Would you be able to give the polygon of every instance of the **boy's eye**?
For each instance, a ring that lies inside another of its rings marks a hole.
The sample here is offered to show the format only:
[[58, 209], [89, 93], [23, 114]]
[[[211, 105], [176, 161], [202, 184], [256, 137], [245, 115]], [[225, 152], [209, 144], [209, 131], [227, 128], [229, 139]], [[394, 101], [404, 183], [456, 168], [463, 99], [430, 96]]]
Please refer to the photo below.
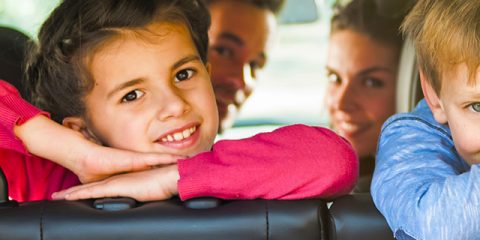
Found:
[[178, 82], [190, 79], [193, 75], [195, 73], [194, 70], [190, 69], [186, 69], [178, 72], [175, 77], [175, 81]]
[[384, 86], [383, 80], [382, 82], [381, 80], [374, 78], [368, 78], [366, 79], [365, 79], [364, 83], [367, 87], [376, 88], [380, 88]]
[[142, 97], [145, 93], [139, 90], [134, 90], [128, 93], [122, 98], [122, 102], [129, 102], [134, 101]]
[[475, 102], [477, 103], [472, 103], [470, 106], [471, 109], [476, 112], [480, 112], [480, 102]]
[[329, 73], [327, 76], [328, 81], [333, 84], [339, 84], [341, 83], [341, 79], [340, 78], [337, 74], [333, 73]]

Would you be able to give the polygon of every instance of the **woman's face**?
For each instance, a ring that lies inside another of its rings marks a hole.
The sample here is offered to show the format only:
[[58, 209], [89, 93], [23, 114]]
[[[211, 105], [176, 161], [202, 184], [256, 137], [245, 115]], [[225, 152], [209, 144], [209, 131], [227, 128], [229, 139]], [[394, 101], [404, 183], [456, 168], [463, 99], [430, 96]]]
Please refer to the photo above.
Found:
[[352, 30], [338, 30], [331, 35], [328, 55], [327, 68], [329, 82], [326, 97], [326, 102], [331, 123], [334, 129], [351, 143], [360, 157], [373, 156], [376, 151], [377, 141], [381, 127], [385, 120], [395, 112], [395, 96], [396, 80], [399, 56], [398, 49], [373, 39], [366, 35]]

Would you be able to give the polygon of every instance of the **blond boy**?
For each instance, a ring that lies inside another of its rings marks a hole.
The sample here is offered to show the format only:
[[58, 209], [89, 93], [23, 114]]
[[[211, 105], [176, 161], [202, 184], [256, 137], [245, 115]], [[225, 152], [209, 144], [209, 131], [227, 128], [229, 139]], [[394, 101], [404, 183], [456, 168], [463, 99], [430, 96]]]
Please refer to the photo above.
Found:
[[480, 0], [420, 0], [405, 20], [402, 27], [405, 34], [412, 39], [416, 47], [422, 88], [425, 97], [412, 112], [393, 116], [384, 124], [380, 138], [375, 171], [371, 191], [375, 203], [387, 220], [397, 239], [478, 239], [480, 231], [480, 170], [478, 166], [480, 160]]

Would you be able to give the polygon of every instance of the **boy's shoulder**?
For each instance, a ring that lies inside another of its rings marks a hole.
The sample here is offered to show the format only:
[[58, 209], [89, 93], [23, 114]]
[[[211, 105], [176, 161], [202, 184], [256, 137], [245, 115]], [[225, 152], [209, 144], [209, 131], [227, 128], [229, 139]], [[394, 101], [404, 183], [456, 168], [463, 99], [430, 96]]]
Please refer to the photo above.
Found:
[[436, 132], [446, 136], [446, 137], [451, 138], [450, 128], [446, 125], [438, 123], [434, 118], [432, 113], [425, 100], [426, 99], [422, 99], [417, 105], [413, 111], [405, 113], [399, 113], [392, 116], [383, 124], [382, 129], [382, 133], [392, 130], [392, 131], [396, 131], [400, 130], [406, 132], [404, 133], [415, 131], [421, 131]]

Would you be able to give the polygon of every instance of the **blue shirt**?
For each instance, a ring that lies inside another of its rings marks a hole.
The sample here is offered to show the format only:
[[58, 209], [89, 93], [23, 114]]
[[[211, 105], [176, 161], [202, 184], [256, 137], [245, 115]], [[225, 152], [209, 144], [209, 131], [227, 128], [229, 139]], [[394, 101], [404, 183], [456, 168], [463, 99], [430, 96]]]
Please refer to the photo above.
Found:
[[394, 115], [385, 122], [379, 139], [375, 170], [372, 182], [371, 191], [375, 205], [385, 217], [394, 234], [397, 239], [415, 239], [419, 240], [434, 239], [480, 239], [480, 171], [477, 165], [470, 166], [460, 157], [455, 149], [449, 128], [436, 122], [426, 102], [422, 100], [412, 112]]

